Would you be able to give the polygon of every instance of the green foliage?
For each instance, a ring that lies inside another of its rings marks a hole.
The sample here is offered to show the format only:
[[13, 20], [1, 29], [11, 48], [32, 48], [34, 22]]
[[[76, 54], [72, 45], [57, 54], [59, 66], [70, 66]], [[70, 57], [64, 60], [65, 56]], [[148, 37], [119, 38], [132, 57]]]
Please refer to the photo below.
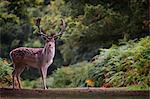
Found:
[[[97, 54], [98, 50], [99, 47], [103, 47], [105, 48], [110, 47], [111, 44], [120, 38], [126, 37], [124, 38], [128, 39], [133, 36], [142, 31], [140, 27], [142, 27], [142, 21], [147, 17], [145, 16], [144, 16], [143, 8], [137, 9], [138, 8], [134, 9], [130, 6], [144, 6], [140, 3], [132, 2], [131, 5], [127, 5], [126, 8], [130, 11], [125, 13], [120, 12], [115, 9], [111, 8], [105, 6], [105, 2], [106, 4], [107, 6], [108, 1], [104, 2], [104, 1], [98, 3], [94, 5], [90, 0], [90, 4], [85, 2], [87, 1], [82, 1], [82, 7], [84, 8], [76, 7], [79, 3], [80, 6], [80, 1], [78, 4], [76, 1], [71, 2], [67, 2], [66, 6], [69, 3], [71, 5], [75, 3], [77, 3], [77, 4], [72, 7], [71, 6], [70, 12], [75, 11], [75, 13], [78, 13], [74, 19], [74, 15], [72, 16], [68, 16], [66, 17], [66, 21], [68, 24], [66, 31], [67, 32], [63, 35], [62, 39], [64, 43], [60, 48], [62, 54], [65, 62], [71, 63], [72, 64], [81, 61], [85, 60], [89, 60], [92, 57]], [[130, 16], [130, 13], [134, 12], [133, 13], [138, 12], [132, 16]], [[138, 16], [138, 20], [136, 20], [132, 19], [136, 16]], [[68, 11], [69, 9], [68, 8], [64, 11]], [[117, 2], [121, 5], [123, 4], [119, 2]], [[76, 10], [73, 9], [75, 6]], [[128, 0], [126, 3], [129, 2]], [[143, 13], [142, 15], [139, 14]]]
[[128, 86], [128, 89], [131, 90], [142, 90], [140, 89], [145, 90], [149, 90], [149, 86], [145, 85], [147, 86], [139, 85], [131, 85], [133, 86]]
[[5, 87], [11, 86], [10, 85], [12, 82], [11, 77], [12, 67], [10, 67], [10, 64], [5, 60], [7, 59], [4, 59], [0, 58], [0, 88]]
[[[22, 84], [24, 88], [30, 88], [28, 89], [33, 88], [39, 88], [37, 89], [42, 88], [43, 88], [43, 85], [42, 78], [39, 78], [35, 80], [29, 80], [27, 79], [22, 81]], [[54, 78], [53, 77], [49, 77], [47, 80], [47, 85], [49, 88], [52, 87], [54, 80]]]
[[[98, 60], [95, 61], [96, 62], [98, 67], [100, 68], [103, 67], [104, 78], [105, 84], [110, 84], [111, 86], [118, 87], [125, 87], [131, 85], [142, 85], [145, 89], [145, 87], [150, 86], [149, 79], [148, 74], [149, 76], [150, 56], [149, 50], [150, 48], [150, 37], [148, 37], [141, 39], [139, 42], [135, 43], [132, 41], [127, 42], [125, 45], [117, 46], [112, 46], [109, 50], [105, 50], [100, 53]], [[104, 58], [104, 64], [98, 62], [99, 58], [101, 61], [101, 58]]]
[[38, 40], [32, 39], [34, 40], [29, 39], [27, 43], [24, 45], [27, 47], [31, 47], [32, 46], [36, 48], [43, 46], [42, 45], [40, 41]]
[[42, 84], [41, 80], [37, 79], [36, 81], [34, 80], [26, 80], [28, 79], [22, 81], [22, 86], [23, 84], [24, 88], [42, 88]]
[[126, 42], [126, 44], [119, 46], [114, 45], [109, 49], [101, 49], [100, 54], [101, 55], [98, 55], [93, 58], [95, 60], [91, 63], [92, 62], [83, 62], [72, 65], [68, 67], [63, 67], [56, 70], [51, 77], [53, 78], [53, 82], [51, 86], [49, 87], [85, 87], [86, 85], [85, 80], [90, 79], [94, 81], [94, 85], [95, 87], [99, 87], [103, 86], [108, 87], [107, 85], [114, 87], [119, 87], [136, 86], [140, 86], [137, 88], [145, 89], [149, 87], [150, 86], [149, 79], [148, 75], [149, 77], [150, 56], [150, 52], [149, 54], [150, 48], [150, 37], [145, 37], [138, 42], [134, 42], [132, 41]]
[[67, 87], [78, 87], [76, 86], [80, 87], [84, 87], [86, 86], [85, 81], [88, 77], [88, 69], [92, 68], [91, 67], [91, 64], [90, 64], [86, 62], [82, 62], [74, 65], [70, 65], [72, 66], [66, 67], [58, 68], [51, 77], [53, 78], [53, 81], [51, 86], [49, 87], [62, 87], [60, 88]]
[[[26, 1], [27, 0], [23, 1], [22, 0], [18, 1], [15, 1], [15, 0], [11, 2], [7, 0], [3, 0], [5, 1], [0, 2], [0, 7], [3, 9], [0, 9], [0, 22], [1, 26], [0, 26], [1, 43], [2, 53], [1, 53], [2, 55], [0, 56], [4, 57], [8, 57], [9, 53], [9, 51], [13, 48], [15, 48], [19, 46], [22, 46], [25, 41], [26, 41], [28, 36], [29, 36], [29, 33], [31, 33], [31, 28], [29, 24], [31, 24], [26, 22], [28, 22], [28, 18], [27, 14], [25, 10], [26, 6], [30, 3], [29, 2], [28, 0]], [[23, 4], [26, 3], [25, 5]]]

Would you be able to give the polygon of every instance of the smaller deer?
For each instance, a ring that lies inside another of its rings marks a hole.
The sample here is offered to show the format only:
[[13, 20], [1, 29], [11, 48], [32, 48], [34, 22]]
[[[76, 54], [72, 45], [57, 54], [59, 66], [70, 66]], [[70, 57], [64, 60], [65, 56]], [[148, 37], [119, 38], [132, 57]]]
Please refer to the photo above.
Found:
[[[46, 35], [42, 29], [40, 27], [40, 23], [41, 19], [39, 17], [36, 21], [36, 26], [38, 26], [39, 31], [38, 35], [42, 37], [46, 42], [44, 48], [32, 48], [20, 47], [15, 49], [10, 52], [10, 57], [13, 63], [14, 67], [14, 69], [12, 73], [13, 83], [13, 89], [19, 87], [20, 90], [21, 88], [20, 76], [23, 71], [25, 68], [26, 67], [33, 67], [39, 69], [39, 70], [41, 74], [44, 87], [44, 89], [47, 89], [46, 85], [46, 81], [47, 71], [48, 67], [52, 64], [55, 53], [55, 39], [60, 35], [62, 35], [65, 29], [66, 25], [64, 21], [65, 20], [61, 20], [62, 22], [62, 26], [60, 32], [54, 34], [50, 36]], [[18, 86], [16, 86], [16, 84], [17, 82]]]

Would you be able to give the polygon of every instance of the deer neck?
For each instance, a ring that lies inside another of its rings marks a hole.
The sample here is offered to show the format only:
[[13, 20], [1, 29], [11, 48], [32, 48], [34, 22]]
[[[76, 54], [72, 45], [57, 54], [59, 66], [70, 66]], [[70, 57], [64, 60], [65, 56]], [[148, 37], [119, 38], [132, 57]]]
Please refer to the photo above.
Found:
[[43, 56], [43, 59], [47, 61], [49, 61], [53, 59], [55, 54], [55, 42], [49, 42], [47, 43], [46, 43], [44, 47], [42, 52]]

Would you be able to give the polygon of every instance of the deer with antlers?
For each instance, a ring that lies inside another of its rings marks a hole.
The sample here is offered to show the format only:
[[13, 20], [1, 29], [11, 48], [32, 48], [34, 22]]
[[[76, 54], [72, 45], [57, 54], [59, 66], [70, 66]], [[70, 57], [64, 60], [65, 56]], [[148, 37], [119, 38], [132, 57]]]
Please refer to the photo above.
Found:
[[[23, 71], [25, 68], [26, 67], [31, 67], [39, 69], [39, 70], [41, 74], [44, 87], [44, 89], [47, 89], [46, 85], [46, 81], [47, 71], [48, 67], [52, 64], [55, 53], [55, 41], [58, 36], [63, 34], [64, 31], [66, 27], [64, 20], [60, 20], [62, 21], [62, 26], [60, 32], [56, 32], [56, 33], [50, 36], [44, 33], [44, 32], [40, 27], [40, 23], [41, 19], [40, 18], [36, 19], [36, 26], [37, 26], [39, 30], [38, 35], [42, 37], [46, 42], [44, 48], [32, 48], [20, 47], [15, 49], [10, 52], [10, 56], [12, 60], [14, 67], [14, 69], [12, 73], [13, 83], [13, 89], [19, 87], [20, 90], [21, 88], [20, 76]], [[17, 82], [18, 86], [16, 86], [16, 84]]]

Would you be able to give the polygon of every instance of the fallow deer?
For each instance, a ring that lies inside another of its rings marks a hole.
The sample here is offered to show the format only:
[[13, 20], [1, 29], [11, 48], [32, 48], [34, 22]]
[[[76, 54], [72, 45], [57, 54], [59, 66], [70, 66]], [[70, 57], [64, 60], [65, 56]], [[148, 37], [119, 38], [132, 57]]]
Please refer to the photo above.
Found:
[[57, 36], [62, 35], [66, 27], [64, 20], [60, 20], [62, 21], [62, 26], [60, 32], [56, 33], [53, 35], [49, 36], [43, 32], [43, 31], [40, 27], [40, 23], [41, 19], [39, 17], [36, 21], [36, 26], [38, 26], [39, 31], [38, 35], [44, 38], [46, 42], [44, 48], [34, 48], [20, 47], [15, 49], [10, 52], [10, 56], [14, 66], [14, 69], [12, 73], [13, 83], [13, 89], [17, 87], [16, 85], [16, 81], [20, 90], [21, 88], [20, 75], [26, 67], [31, 67], [39, 69], [39, 70], [41, 74], [44, 87], [44, 89], [47, 89], [46, 85], [46, 81], [47, 71], [48, 67], [52, 64], [55, 53], [55, 38], [57, 38]]

